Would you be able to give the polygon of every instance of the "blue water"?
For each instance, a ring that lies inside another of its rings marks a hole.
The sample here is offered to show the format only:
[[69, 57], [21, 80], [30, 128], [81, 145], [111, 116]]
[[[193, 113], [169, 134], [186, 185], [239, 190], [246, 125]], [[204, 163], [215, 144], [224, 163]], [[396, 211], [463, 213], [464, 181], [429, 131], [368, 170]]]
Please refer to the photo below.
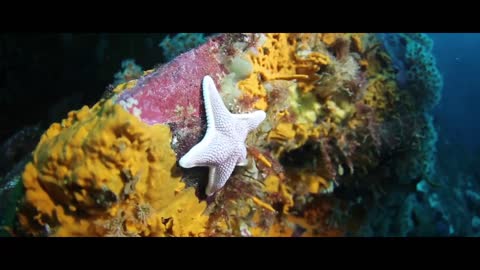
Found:
[[[436, 224], [438, 235], [471, 236], [480, 236], [480, 180], [480, 128], [478, 118], [480, 114], [480, 34], [444, 34], [436, 33], [430, 35], [434, 41], [433, 52], [436, 58], [437, 64], [444, 80], [444, 87], [441, 101], [434, 110], [435, 125], [438, 132], [437, 153], [437, 172], [434, 180], [444, 185], [444, 188], [433, 191], [426, 196], [430, 198], [435, 191], [439, 196], [439, 203], [436, 209], [442, 213]], [[444, 233], [448, 226], [448, 234]]]
[[480, 34], [444, 34], [430, 34], [434, 41], [434, 46], [433, 50], [436, 57], [438, 66], [444, 78], [444, 84], [443, 95], [440, 103], [435, 110], [435, 114], [440, 130], [440, 134], [447, 143], [457, 143], [465, 147], [466, 151], [473, 151], [480, 146], [478, 118], [480, 115]]

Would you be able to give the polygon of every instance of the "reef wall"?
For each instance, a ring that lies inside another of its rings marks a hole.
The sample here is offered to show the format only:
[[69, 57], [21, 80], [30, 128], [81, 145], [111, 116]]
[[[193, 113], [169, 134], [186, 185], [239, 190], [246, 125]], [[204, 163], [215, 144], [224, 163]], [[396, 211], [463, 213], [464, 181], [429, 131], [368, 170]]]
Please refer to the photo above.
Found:
[[[25, 195], [19, 205], [16, 222], [8, 228], [14, 235], [57, 236], [320, 236], [367, 235], [377, 228], [380, 206], [399, 192], [414, 190], [419, 182], [426, 179], [432, 183], [436, 134], [429, 112], [440, 98], [441, 81], [430, 53], [431, 47], [424, 37], [411, 35], [396, 37], [372, 34], [347, 33], [297, 34], [269, 33], [265, 34], [220, 34], [209, 38], [201, 45], [177, 56], [171, 61], [152, 70], [146, 70], [140, 78], [120, 83], [93, 106], [70, 112], [60, 123], [53, 123], [41, 138], [22, 174]], [[206, 168], [183, 169], [178, 166], [178, 160], [204, 137], [206, 126], [205, 111], [201, 91], [202, 78], [207, 75], [213, 78], [225, 104], [231, 113], [243, 113], [260, 110], [267, 112], [267, 119], [247, 137], [248, 164], [244, 167], [237, 167], [224, 187], [211, 198], [204, 195], [208, 173]], [[381, 235], [403, 235], [408, 229], [387, 227]], [[396, 207], [395, 213], [410, 213], [411, 207]]]

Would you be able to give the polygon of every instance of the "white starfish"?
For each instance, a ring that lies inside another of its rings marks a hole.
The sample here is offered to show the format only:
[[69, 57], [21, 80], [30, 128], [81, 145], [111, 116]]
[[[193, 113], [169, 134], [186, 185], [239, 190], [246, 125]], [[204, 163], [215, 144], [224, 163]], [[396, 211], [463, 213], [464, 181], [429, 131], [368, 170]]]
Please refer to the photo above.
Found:
[[190, 168], [200, 166], [209, 166], [209, 177], [206, 192], [207, 196], [210, 196], [224, 186], [236, 166], [243, 166], [247, 165], [247, 154], [245, 142], [248, 133], [254, 129], [265, 119], [266, 115], [265, 111], [257, 111], [246, 114], [231, 114], [225, 106], [220, 96], [213, 80], [210, 76], [205, 76], [202, 83], [204, 100], [207, 122], [207, 130], [204, 138], [179, 160], [179, 166], [186, 168]]

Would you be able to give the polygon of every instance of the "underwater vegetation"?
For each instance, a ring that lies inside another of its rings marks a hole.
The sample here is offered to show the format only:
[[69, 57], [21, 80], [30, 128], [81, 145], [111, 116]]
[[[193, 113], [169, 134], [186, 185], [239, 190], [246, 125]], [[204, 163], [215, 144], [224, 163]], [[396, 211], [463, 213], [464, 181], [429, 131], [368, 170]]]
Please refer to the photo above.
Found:
[[[449, 218], [442, 210], [432, 191], [437, 183], [434, 175], [437, 134], [432, 121], [431, 110], [441, 98], [442, 80], [431, 52], [432, 42], [426, 35], [416, 34], [322, 33], [297, 34], [275, 33], [260, 34], [239, 33], [190, 38], [188, 34], [164, 40], [160, 46], [170, 49], [163, 51], [170, 61], [145, 72], [131, 60], [122, 64], [123, 71], [115, 75], [118, 84], [106, 92], [95, 105], [70, 112], [62, 121], [53, 123], [41, 136], [33, 153], [0, 181], [0, 206], [5, 201], [16, 210], [0, 216], [5, 233], [18, 236], [279, 236], [411, 235], [413, 225], [432, 223], [428, 219], [439, 220], [439, 231], [449, 231]], [[260, 110], [266, 113], [265, 119], [248, 134], [245, 142], [247, 161], [233, 171], [224, 186], [208, 197], [205, 192], [209, 175], [208, 167], [181, 168], [178, 161], [204, 138], [207, 127], [206, 105], [202, 90], [202, 82], [206, 75], [211, 77], [226, 108], [233, 114], [244, 114]], [[419, 205], [419, 200], [427, 200], [434, 211]], [[167, 45], [179, 42], [188, 44], [184, 46]], [[420, 198], [411, 192], [422, 190]]]
[[131, 80], [137, 79], [143, 75], [143, 71], [142, 67], [136, 64], [134, 59], [126, 59], [122, 61], [121, 66], [121, 70], [114, 74], [114, 83], [112, 84], [116, 85], [127, 82]]
[[172, 36], [167, 36], [160, 42], [158, 46], [162, 48], [163, 54], [166, 60], [169, 61], [181, 54], [200, 45], [206, 41], [206, 36], [202, 33], [179, 33], [171, 37]]

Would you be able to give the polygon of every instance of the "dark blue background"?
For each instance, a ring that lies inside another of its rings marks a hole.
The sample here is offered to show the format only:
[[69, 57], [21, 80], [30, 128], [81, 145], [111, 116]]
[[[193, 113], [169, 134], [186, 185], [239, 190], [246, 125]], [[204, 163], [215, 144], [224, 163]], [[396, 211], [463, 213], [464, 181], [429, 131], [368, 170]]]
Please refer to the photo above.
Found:
[[434, 40], [434, 53], [437, 59], [438, 66], [444, 78], [444, 86], [442, 98], [440, 103], [435, 110], [436, 122], [439, 129], [439, 143], [458, 144], [465, 151], [470, 151], [464, 154], [472, 154], [480, 147], [478, 119], [480, 115], [480, 34], [463, 34], [457, 33], [445, 34], [435, 33], [431, 35]]

